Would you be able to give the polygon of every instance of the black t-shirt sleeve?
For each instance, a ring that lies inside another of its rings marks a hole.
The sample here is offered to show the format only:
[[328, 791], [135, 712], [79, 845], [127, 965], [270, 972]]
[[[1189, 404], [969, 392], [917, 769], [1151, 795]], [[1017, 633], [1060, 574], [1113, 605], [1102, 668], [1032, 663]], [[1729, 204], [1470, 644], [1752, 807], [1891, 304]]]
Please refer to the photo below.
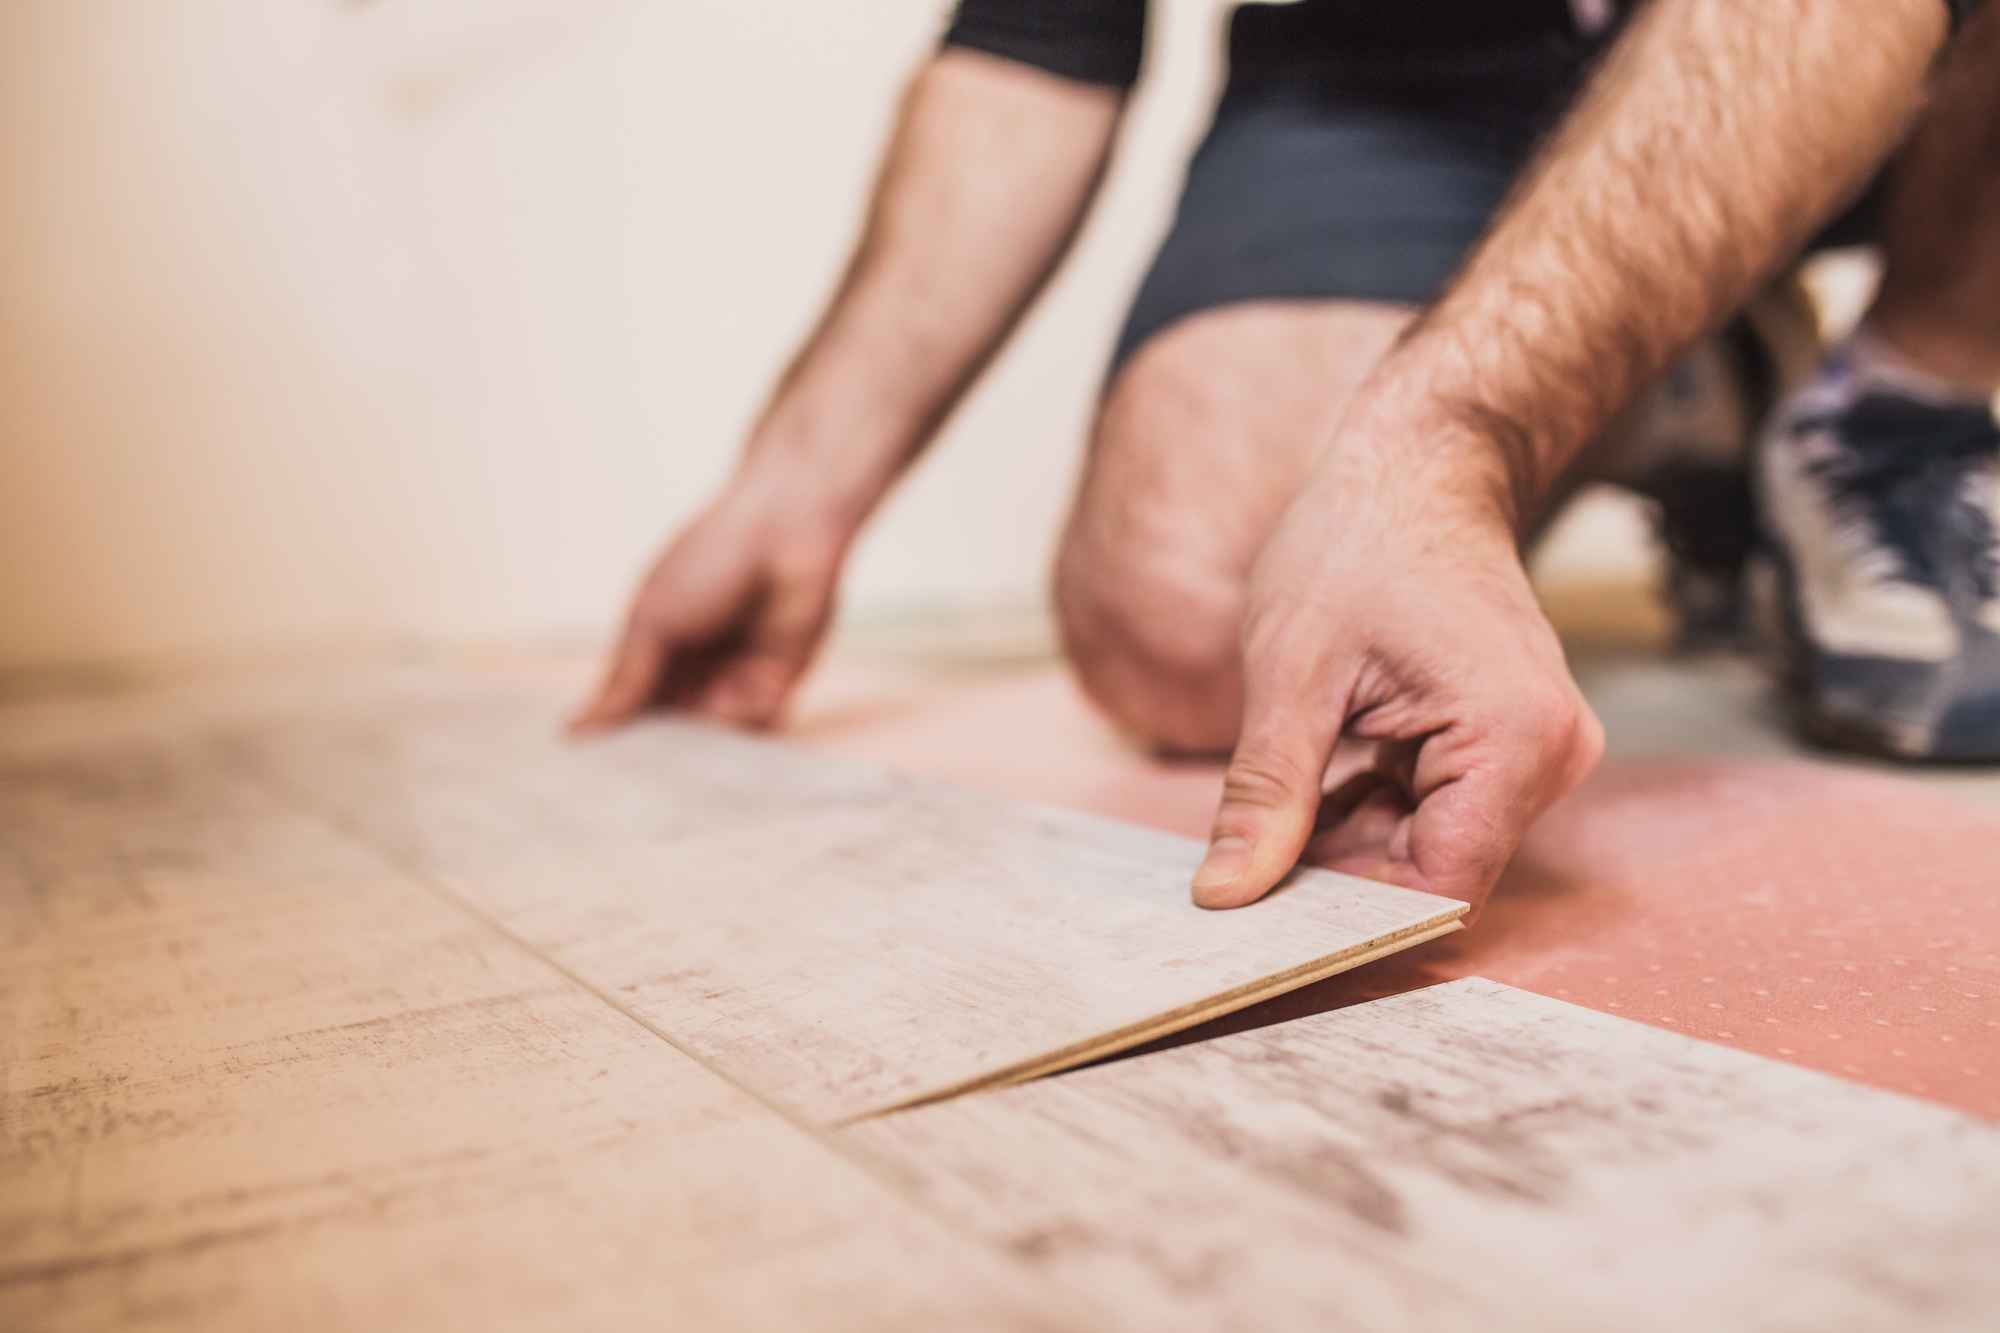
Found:
[[1138, 78], [1144, 46], [1147, 0], [959, 0], [943, 39], [946, 45], [965, 47], [1016, 60], [1056, 75], [1091, 83], [1127, 88]]

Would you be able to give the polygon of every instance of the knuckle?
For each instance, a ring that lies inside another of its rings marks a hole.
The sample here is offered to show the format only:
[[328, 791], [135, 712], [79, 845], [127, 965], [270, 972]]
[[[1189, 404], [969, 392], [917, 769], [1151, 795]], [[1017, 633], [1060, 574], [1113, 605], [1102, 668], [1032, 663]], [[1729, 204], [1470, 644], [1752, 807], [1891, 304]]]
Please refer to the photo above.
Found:
[[1271, 751], [1253, 750], [1236, 755], [1228, 767], [1223, 784], [1223, 804], [1266, 809], [1285, 808], [1296, 802], [1302, 790], [1315, 784], [1298, 762]]
[[1523, 722], [1553, 748], [1567, 748], [1574, 727], [1575, 705], [1565, 691], [1546, 683], [1527, 696], [1520, 707]]
[[1551, 686], [1516, 703], [1515, 714], [1520, 731], [1538, 759], [1539, 784], [1566, 790], [1586, 777], [1601, 758], [1605, 743], [1603, 729], [1593, 711], [1574, 689]]
[[1577, 724], [1571, 751], [1571, 782], [1579, 782], [1597, 767], [1605, 752], [1606, 734], [1603, 726], [1593, 710], [1583, 703], [1578, 710]]
[[1573, 751], [1577, 742], [1583, 709], [1580, 701], [1572, 692], [1553, 682], [1541, 682], [1524, 691], [1513, 700], [1509, 709], [1518, 732], [1532, 743], [1535, 752], [1549, 756], [1566, 756]]

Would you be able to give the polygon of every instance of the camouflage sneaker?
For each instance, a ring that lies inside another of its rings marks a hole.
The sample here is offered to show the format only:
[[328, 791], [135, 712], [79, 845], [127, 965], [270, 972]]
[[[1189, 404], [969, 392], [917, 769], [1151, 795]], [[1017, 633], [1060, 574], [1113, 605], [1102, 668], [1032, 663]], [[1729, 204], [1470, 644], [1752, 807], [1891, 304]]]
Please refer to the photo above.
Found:
[[1757, 576], [1787, 686], [1806, 735], [1825, 744], [1901, 759], [1931, 761], [2000, 760], [2000, 512], [2000, 426], [1991, 403], [1970, 401], [1897, 364], [1893, 354], [1862, 337], [1829, 353], [1816, 376], [1781, 405], [1761, 438], [1755, 470], [1760, 543]]
[[1617, 421], [1587, 457], [1579, 481], [1608, 481], [1650, 502], [1656, 534], [1664, 553], [1664, 595], [1675, 624], [1676, 646], [1683, 651], [1744, 646], [1750, 635], [1744, 576], [1758, 539], [1750, 472], [1751, 443], [1787, 388], [1810, 375], [1819, 351], [1812, 311], [1795, 281], [1773, 283], [1729, 328], [1691, 349], [1670, 372]]

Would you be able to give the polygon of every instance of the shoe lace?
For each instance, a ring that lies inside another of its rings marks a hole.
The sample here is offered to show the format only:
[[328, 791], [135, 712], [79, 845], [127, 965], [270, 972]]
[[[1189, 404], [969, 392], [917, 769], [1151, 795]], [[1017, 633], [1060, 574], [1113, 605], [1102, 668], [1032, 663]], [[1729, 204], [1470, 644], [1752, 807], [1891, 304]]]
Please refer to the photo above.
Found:
[[1924, 560], [1934, 581], [1945, 584], [1954, 568], [1971, 574], [1979, 598], [2000, 596], [2000, 532], [1996, 532], [1996, 502], [1990, 493], [2000, 481], [2000, 419], [1984, 404], [1941, 405], [1880, 393], [1864, 395], [1843, 407], [1802, 421], [1801, 426], [1851, 443], [1808, 464], [1838, 505], [1850, 513], [1867, 514], [1878, 529], [1896, 529]]

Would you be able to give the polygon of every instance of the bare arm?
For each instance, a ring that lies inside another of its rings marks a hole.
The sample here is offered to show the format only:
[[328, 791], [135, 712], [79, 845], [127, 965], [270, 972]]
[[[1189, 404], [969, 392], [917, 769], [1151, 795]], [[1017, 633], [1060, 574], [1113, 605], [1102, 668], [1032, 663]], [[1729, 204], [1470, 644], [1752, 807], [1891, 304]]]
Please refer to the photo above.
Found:
[[1385, 365], [1370, 397], [1387, 416], [1444, 427], [1503, 467], [1513, 509], [1540, 497], [1575, 453], [1684, 347], [1739, 306], [1874, 171], [1921, 102], [1924, 78], [1946, 32], [1949, 11], [1939, 0], [1655, 0], [1642, 11], [1523, 181], [1451, 290]]
[[[1194, 896], [1214, 907], [1249, 902], [1269, 891], [1304, 853], [1320, 862], [1480, 903], [1531, 823], [1592, 769], [1604, 742], [1528, 585], [1515, 544], [1519, 521], [1575, 452], [1683, 346], [1741, 302], [1884, 157], [1919, 102], [1925, 73], [1947, 30], [1940, 0], [1652, 0], [1527, 175], [1451, 290], [1369, 378], [1255, 567], [1245, 616], [1245, 720]], [[1376, 743], [1374, 766], [1322, 803], [1322, 775], [1341, 735]]]
[[746, 451], [784, 451], [841, 475], [856, 507], [870, 506], [920, 448], [985, 361], [994, 352], [1065, 252], [1102, 177], [1123, 103], [1121, 90], [1056, 77], [1018, 63], [972, 50], [948, 49], [927, 63], [909, 86], [859, 243], [834, 300], [784, 376]]
[[638, 591], [603, 685], [573, 723], [583, 730], [618, 724], [652, 704], [692, 708], [737, 723], [768, 724], [807, 665], [829, 619], [842, 559], [860, 525], [929, 438], [1055, 267], [1073, 237], [1106, 165], [1123, 101], [1121, 89], [1063, 78], [983, 52], [952, 48], [925, 63], [908, 88], [859, 242], [830, 307], [782, 377], [747, 441], [737, 470], [719, 497], [670, 544]]

